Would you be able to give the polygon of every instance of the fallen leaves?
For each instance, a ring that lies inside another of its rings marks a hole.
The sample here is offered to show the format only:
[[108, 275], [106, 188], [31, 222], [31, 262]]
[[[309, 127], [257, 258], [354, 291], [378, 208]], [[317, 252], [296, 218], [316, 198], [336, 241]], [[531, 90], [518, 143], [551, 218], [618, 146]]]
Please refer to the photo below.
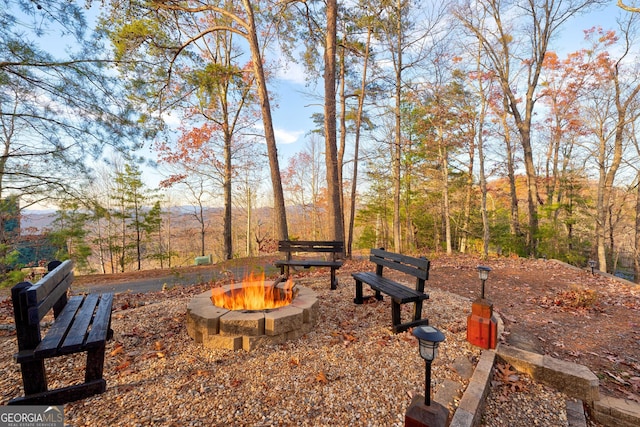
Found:
[[343, 345], [347, 346], [358, 341], [358, 339], [351, 330], [350, 332], [343, 331], [334, 331], [329, 334], [333, 337], [330, 341], [330, 345], [334, 345], [342, 343]]
[[[117, 359], [117, 364], [113, 369], [121, 375], [127, 375], [132, 373], [135, 371], [134, 366], [135, 362], [153, 359], [163, 359], [167, 357], [165, 345], [163, 341], [157, 340], [153, 342], [151, 350], [133, 350], [127, 351], [124, 344], [120, 342], [114, 343], [113, 349], [109, 352], [109, 356]], [[126, 335], [124, 336], [135, 336], [135, 333]]]
[[131, 366], [131, 361], [127, 360], [115, 367], [115, 369], [118, 373], [119, 372], [123, 371]]
[[612, 378], [619, 383], [623, 385], [627, 385], [629, 383], [620, 377], [614, 374], [609, 371], [605, 371], [605, 372], [608, 376]]
[[576, 311], [580, 312], [591, 311], [600, 312], [604, 310], [600, 307], [601, 296], [597, 291], [585, 288], [581, 288], [576, 285], [571, 285], [570, 290], [561, 291], [552, 296], [543, 296], [532, 299], [541, 307], [547, 309], [558, 309], [564, 311]]
[[509, 363], [498, 363], [496, 366], [493, 379], [491, 383], [493, 387], [496, 387], [499, 391], [499, 399], [506, 399], [509, 393], [525, 391], [527, 388], [527, 384], [520, 373], [513, 368]]
[[124, 352], [124, 346], [120, 343], [116, 343], [115, 346], [115, 348], [110, 352], [110, 356], [113, 357]]
[[316, 381], [322, 384], [327, 384], [328, 382], [328, 380], [324, 372], [322, 371], [318, 373], [315, 378]]

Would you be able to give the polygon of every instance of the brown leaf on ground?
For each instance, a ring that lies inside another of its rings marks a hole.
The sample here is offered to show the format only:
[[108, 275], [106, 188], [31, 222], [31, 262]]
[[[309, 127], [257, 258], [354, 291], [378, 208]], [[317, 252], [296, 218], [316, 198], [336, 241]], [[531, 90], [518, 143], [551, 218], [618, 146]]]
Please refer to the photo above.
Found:
[[605, 373], [619, 383], [623, 385], [627, 385], [629, 383], [620, 377], [608, 371], [605, 371]]
[[494, 374], [495, 384], [505, 386], [503, 392], [506, 396], [510, 392], [516, 392], [526, 390], [526, 383], [522, 380], [522, 376], [510, 364], [504, 363], [505, 364], [499, 363], [496, 366], [496, 370]]
[[315, 378], [316, 381], [321, 383], [324, 384], [328, 383], [327, 377], [326, 377], [325, 373], [321, 371], [321, 372], [318, 373]]
[[357, 341], [357, 337], [356, 337], [350, 333], [343, 333], [343, 337], [346, 342], [352, 342]]
[[124, 347], [122, 344], [118, 343], [115, 347], [110, 353], [110, 356], [115, 356], [124, 352]]
[[115, 367], [115, 370], [119, 372], [121, 372], [128, 368], [131, 364], [131, 362], [127, 360], [128, 361], [125, 361], [119, 365]]

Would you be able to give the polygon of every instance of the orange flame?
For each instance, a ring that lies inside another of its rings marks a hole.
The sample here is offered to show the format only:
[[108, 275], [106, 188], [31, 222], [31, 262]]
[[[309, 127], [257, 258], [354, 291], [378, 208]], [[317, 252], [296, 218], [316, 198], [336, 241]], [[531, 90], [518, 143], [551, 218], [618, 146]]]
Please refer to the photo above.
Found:
[[220, 287], [212, 289], [212, 294], [211, 299], [214, 305], [231, 310], [261, 310], [277, 308], [290, 304], [294, 297], [293, 286], [293, 280], [290, 278], [281, 286], [265, 283], [265, 277], [264, 273], [258, 276], [254, 276], [252, 272], [242, 283], [232, 284], [230, 291]]

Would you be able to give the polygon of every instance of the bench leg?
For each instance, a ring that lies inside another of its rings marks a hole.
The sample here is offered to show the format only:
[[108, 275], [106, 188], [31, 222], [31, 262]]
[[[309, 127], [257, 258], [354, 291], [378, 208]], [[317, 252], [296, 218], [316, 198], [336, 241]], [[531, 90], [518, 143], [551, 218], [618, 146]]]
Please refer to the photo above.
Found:
[[48, 390], [47, 385], [46, 373], [44, 364], [44, 360], [38, 360], [34, 361], [21, 363], [21, 370], [23, 381], [25, 395], [29, 395], [44, 392]]
[[362, 281], [356, 280], [356, 295], [354, 299], [354, 303], [357, 304], [363, 304], [363, 285]]
[[335, 267], [334, 269], [332, 266], [331, 271], [331, 290], [336, 290], [337, 288], [337, 283]]
[[103, 374], [105, 353], [105, 344], [103, 341], [100, 346], [94, 349], [87, 351], [87, 359], [85, 377], [86, 384], [95, 380], [99, 380], [103, 378]]
[[414, 307], [414, 314], [413, 319], [414, 321], [418, 321], [421, 320], [422, 316], [422, 300], [418, 301], [416, 301]]
[[376, 300], [381, 301], [384, 299], [382, 294], [381, 291], [377, 290], [375, 292], [375, 296]]
[[401, 304], [395, 301], [393, 299], [391, 303], [392, 313], [392, 324], [394, 332], [396, 332], [398, 328], [401, 324]]

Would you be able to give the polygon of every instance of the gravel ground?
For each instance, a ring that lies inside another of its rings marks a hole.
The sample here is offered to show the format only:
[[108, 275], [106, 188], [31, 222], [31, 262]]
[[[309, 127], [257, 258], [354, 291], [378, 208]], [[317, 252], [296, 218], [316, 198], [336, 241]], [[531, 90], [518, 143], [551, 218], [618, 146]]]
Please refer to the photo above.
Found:
[[553, 389], [534, 382], [529, 376], [513, 371], [511, 366], [499, 364], [494, 369], [494, 375], [491, 388], [486, 403], [482, 419], [481, 426], [488, 427], [568, 426], [566, 407], [567, 396]]
[[[330, 291], [325, 275], [304, 279], [302, 284], [316, 290], [320, 301], [320, 313], [316, 328], [300, 339], [250, 352], [208, 349], [194, 342], [186, 333], [185, 322], [186, 305], [190, 298], [204, 289], [198, 286], [142, 295], [117, 294], [112, 319], [115, 338], [108, 344], [105, 371], [108, 388], [106, 393], [81, 401], [65, 405], [65, 421], [71, 426], [122, 425], [204, 426], [217, 425], [269, 426], [274, 425], [319, 426], [325, 425], [404, 426], [404, 414], [414, 394], [422, 394], [424, 389], [424, 361], [419, 357], [417, 340], [408, 332], [393, 335], [390, 329], [391, 309], [388, 300], [360, 305], [353, 304], [354, 288], [352, 279], [342, 276], [339, 290]], [[446, 338], [433, 365], [433, 386], [437, 387], [445, 378], [459, 382], [461, 392], [469, 382], [451, 367], [457, 358], [465, 357], [474, 365], [480, 351], [466, 342], [466, 317], [471, 303], [466, 298], [440, 291], [433, 291], [423, 311], [432, 324], [444, 331]], [[22, 394], [19, 366], [10, 358], [17, 346], [14, 334], [4, 330], [0, 350], [3, 376], [0, 380], [1, 403]], [[69, 377], [81, 383], [84, 369], [84, 357], [77, 356], [47, 360], [50, 389], [70, 384]], [[403, 319], [409, 319], [411, 306], [403, 310]]]
[[[315, 289], [320, 301], [320, 313], [315, 329], [298, 340], [258, 349], [252, 352], [207, 349], [187, 336], [185, 324], [186, 305], [193, 296], [204, 291], [206, 286], [177, 287], [163, 292], [116, 295], [112, 320], [115, 337], [108, 344], [105, 365], [106, 393], [65, 405], [65, 422], [72, 426], [118, 425], [203, 426], [403, 426], [405, 412], [413, 396], [424, 392], [424, 362], [419, 356], [417, 342], [410, 332], [391, 334], [391, 311], [388, 297], [382, 302], [373, 301], [360, 306], [353, 304], [354, 284], [344, 267], [339, 277], [341, 285], [337, 291], [329, 291], [328, 274], [321, 272], [298, 279], [300, 284]], [[566, 426], [565, 396], [503, 366], [496, 371], [483, 418], [483, 426]], [[451, 415], [469, 381], [454, 368], [464, 358], [474, 367], [481, 351], [466, 342], [466, 321], [471, 301], [453, 293], [432, 289], [423, 311], [432, 324], [443, 331], [446, 338], [433, 365], [432, 375], [434, 391], [446, 380], [457, 381], [459, 393], [448, 405]], [[22, 394], [19, 366], [11, 358], [17, 347], [14, 332], [9, 328], [0, 328], [0, 404]], [[50, 388], [82, 382], [85, 361], [82, 355], [47, 360]], [[5, 299], [1, 308], [0, 324], [12, 323]], [[409, 320], [411, 304], [403, 307], [403, 319]]]

